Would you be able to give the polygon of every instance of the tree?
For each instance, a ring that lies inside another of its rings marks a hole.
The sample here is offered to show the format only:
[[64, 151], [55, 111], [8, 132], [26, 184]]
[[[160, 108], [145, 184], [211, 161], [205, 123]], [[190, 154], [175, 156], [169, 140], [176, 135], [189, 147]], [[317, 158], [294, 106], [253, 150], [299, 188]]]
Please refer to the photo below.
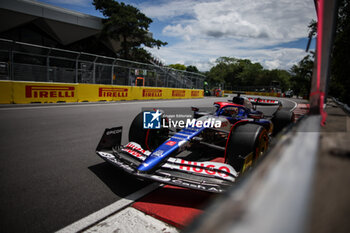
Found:
[[303, 58], [297, 65], [293, 65], [291, 69], [290, 70], [292, 76], [291, 79], [292, 84], [292, 88], [297, 96], [299, 95], [304, 96], [304, 95], [308, 96], [310, 92], [312, 75], [314, 61], [313, 56], [315, 55], [311, 53]]
[[258, 81], [261, 79], [261, 73], [263, 69], [263, 67], [258, 63], [253, 63], [249, 60], [240, 60], [239, 63], [241, 72], [238, 75], [237, 73], [237, 77], [241, 82], [243, 86], [256, 86]]
[[329, 94], [336, 97], [340, 98], [344, 102], [350, 105], [350, 81], [349, 77], [350, 71], [350, 45], [349, 41], [350, 35], [350, 0], [343, 0], [339, 2], [339, 7], [337, 23], [335, 40], [334, 41], [334, 45], [331, 64], [331, 78], [329, 90]]
[[216, 65], [210, 69], [209, 73], [208, 74], [208, 80], [209, 84], [214, 85], [219, 84], [217, 83], [225, 84], [225, 87], [230, 87], [240, 85], [240, 81], [237, 76], [237, 74], [241, 72], [240, 68], [238, 65], [238, 59], [231, 57], [221, 57], [216, 60]]
[[170, 64], [169, 67], [174, 69], [181, 70], [186, 70], [186, 66], [182, 64]]
[[[278, 82], [282, 92], [284, 92], [291, 88], [291, 75], [288, 71], [279, 69], [268, 70], [268, 82], [265, 82], [265, 85], [271, 85], [272, 83], [272, 82], [276, 81]], [[265, 78], [266, 80], [266, 77]]]
[[191, 65], [186, 67], [186, 71], [190, 72], [199, 73], [199, 71], [196, 66], [193, 66]]
[[140, 61], [140, 55], [147, 56], [143, 59], [149, 59], [150, 55], [147, 51], [140, 47], [143, 45], [147, 47], [160, 47], [166, 45], [167, 43], [160, 40], [153, 39], [148, 30], [152, 20], [133, 6], [122, 3], [112, 0], [94, 0], [93, 3], [96, 9], [100, 11], [106, 18], [102, 20], [104, 25], [101, 36], [107, 38], [108, 37], [121, 42], [121, 47], [118, 52], [119, 56], [125, 59], [133, 58]]
[[[329, 94], [339, 98], [343, 101], [350, 105], [350, 92], [348, 91], [350, 88], [350, 79], [348, 78], [350, 71], [350, 45], [349, 41], [350, 35], [350, 0], [338, 0], [339, 5], [337, 20], [336, 33], [335, 35], [332, 54], [331, 59], [331, 74], [329, 86]], [[309, 25], [309, 35], [313, 36], [317, 34], [317, 21], [312, 20]]]
[[270, 86], [273, 81], [277, 81], [280, 85], [282, 91], [290, 89], [290, 79], [291, 77], [289, 71], [277, 69], [273, 70], [268, 70], [264, 69], [260, 63], [253, 63], [248, 59], [239, 59], [231, 57], [221, 57], [216, 60], [216, 65], [210, 69], [207, 73], [207, 80], [211, 85], [215, 85], [219, 83], [224, 84], [226, 88], [236, 89], [237, 87], [258, 86]]

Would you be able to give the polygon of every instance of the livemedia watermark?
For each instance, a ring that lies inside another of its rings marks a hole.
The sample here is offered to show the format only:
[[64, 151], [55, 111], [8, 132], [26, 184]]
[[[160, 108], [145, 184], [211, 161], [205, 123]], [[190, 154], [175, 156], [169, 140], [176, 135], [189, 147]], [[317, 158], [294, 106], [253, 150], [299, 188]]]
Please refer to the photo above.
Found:
[[147, 111], [143, 110], [143, 128], [146, 129], [174, 128], [211, 128], [215, 127], [216, 128], [220, 128], [222, 122], [216, 118], [209, 116], [202, 118], [197, 119], [193, 118], [193, 114], [187, 113], [165, 113], [164, 111], [157, 109], [152, 110], [154, 111]]

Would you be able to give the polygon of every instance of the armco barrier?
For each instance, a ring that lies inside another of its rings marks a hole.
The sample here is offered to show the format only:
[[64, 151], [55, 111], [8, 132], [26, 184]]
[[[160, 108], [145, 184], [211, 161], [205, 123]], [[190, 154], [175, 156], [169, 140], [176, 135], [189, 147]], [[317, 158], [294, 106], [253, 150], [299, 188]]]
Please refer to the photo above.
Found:
[[0, 81], [0, 103], [15, 103], [19, 104], [28, 103], [46, 103], [69, 102], [85, 102], [108, 101], [131, 100], [156, 99], [170, 99], [193, 98], [203, 98], [203, 90], [193, 89], [179, 89], [171, 88], [149, 87], [123, 86], [102, 85], [92, 84], [74, 84], [52, 83], [26, 82], [14, 81]]

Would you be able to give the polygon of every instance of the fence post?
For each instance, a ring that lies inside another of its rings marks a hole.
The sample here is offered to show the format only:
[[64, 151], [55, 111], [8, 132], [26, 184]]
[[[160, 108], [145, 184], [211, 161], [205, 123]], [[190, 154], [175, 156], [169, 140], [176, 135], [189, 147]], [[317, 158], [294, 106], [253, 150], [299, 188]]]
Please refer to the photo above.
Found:
[[50, 58], [51, 48], [49, 48], [49, 49], [46, 60], [46, 64], [47, 70], [46, 68], [47, 76], [47, 81], [49, 82], [50, 81], [49, 76], [50, 62]]
[[11, 47], [10, 54], [10, 78], [9, 76], [10, 80], [14, 80], [14, 60], [13, 47]]
[[95, 77], [96, 73], [96, 62], [98, 58], [97, 55], [93, 62], [93, 84], [96, 84], [96, 75]]
[[116, 59], [114, 59], [114, 61], [112, 63], [111, 76], [111, 83], [113, 86], [114, 69], [114, 65], [116, 61]]
[[75, 82], [78, 83], [78, 67], [79, 69], [78, 65], [78, 61], [81, 54], [81, 52], [77, 55], [76, 62], [75, 77]]
[[169, 70], [168, 69], [166, 73], [166, 77], [165, 84], [166, 82], [166, 87], [170, 87], [168, 85], [168, 74]]

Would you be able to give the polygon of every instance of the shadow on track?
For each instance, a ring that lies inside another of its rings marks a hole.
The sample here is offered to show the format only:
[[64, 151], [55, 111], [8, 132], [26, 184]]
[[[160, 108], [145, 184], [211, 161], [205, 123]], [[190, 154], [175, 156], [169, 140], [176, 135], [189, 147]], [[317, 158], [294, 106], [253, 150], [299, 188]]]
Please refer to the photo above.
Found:
[[152, 183], [148, 181], [142, 181], [124, 172], [117, 169], [111, 165], [106, 162], [101, 162], [103, 163], [97, 164], [87, 168], [94, 173], [113, 193], [120, 197], [124, 197]]

